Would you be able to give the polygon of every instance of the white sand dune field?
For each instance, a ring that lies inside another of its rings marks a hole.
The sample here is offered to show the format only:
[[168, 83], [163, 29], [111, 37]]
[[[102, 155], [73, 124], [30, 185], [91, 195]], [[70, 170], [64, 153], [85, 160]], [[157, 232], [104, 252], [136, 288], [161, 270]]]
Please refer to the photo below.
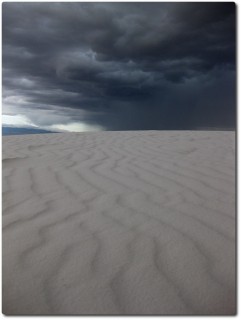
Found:
[[230, 315], [236, 313], [235, 242], [235, 132], [187, 131], [124, 131], [122, 132], [74, 133], [10, 136], [3, 136], [3, 313], [9, 315], [75, 315], [79, 314], [138, 315], [185, 315]]

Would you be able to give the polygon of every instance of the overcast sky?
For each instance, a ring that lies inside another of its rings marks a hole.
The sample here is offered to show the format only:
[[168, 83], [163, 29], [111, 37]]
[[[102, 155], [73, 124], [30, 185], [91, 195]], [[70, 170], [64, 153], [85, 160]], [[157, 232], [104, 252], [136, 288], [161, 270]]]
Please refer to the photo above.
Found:
[[3, 9], [3, 123], [19, 126], [31, 126], [71, 131], [106, 130], [184, 129], [217, 128], [234, 128], [236, 115], [235, 26], [235, 3], [229, 3], [80, 3], [5, 3]]

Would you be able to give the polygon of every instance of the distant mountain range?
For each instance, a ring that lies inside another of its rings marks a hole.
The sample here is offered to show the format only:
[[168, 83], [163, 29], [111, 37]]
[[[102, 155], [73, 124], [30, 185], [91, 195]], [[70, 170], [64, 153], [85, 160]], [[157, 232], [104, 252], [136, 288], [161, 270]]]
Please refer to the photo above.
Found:
[[14, 135], [31, 134], [36, 134], [53, 133], [58, 133], [56, 132], [50, 131], [42, 129], [30, 128], [10, 127], [12, 126], [2, 126], [2, 135]]

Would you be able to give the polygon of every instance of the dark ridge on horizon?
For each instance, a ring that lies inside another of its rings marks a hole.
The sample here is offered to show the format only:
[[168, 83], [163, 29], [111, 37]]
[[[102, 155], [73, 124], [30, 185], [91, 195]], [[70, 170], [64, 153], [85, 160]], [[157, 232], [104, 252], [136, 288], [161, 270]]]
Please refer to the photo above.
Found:
[[40, 129], [26, 128], [14, 127], [6, 126], [2, 126], [2, 134], [3, 136], [8, 135], [16, 135], [33, 134], [38, 134], [55, 133], [59, 133], [57, 132]]
[[[62, 132], [50, 131], [42, 129], [23, 128], [17, 127], [11, 127], [3, 126], [2, 129], [2, 134], [3, 136], [10, 135], [16, 135], [35, 134], [39, 134], [60, 133], [68, 133], [66, 134], [73, 133], [71, 134], [76, 133], [76, 134], [81, 133], [93, 133], [93, 131], [73, 132], [66, 132], [68, 131]], [[135, 130], [100, 130], [99, 133], [104, 132], [112, 132], [120, 131], [118, 132], [127, 131], [134, 131], [132, 132], [141, 131], [237, 131], [233, 128], [216, 128], [210, 127], [212, 128], [205, 128], [185, 129], [165, 129]], [[95, 133], [97, 133], [96, 130]]]

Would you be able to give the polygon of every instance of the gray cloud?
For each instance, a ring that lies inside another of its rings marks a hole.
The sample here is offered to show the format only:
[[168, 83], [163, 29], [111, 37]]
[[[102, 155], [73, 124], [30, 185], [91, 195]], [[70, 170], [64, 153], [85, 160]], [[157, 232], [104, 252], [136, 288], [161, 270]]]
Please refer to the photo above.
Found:
[[6, 113], [12, 110], [26, 115], [39, 124], [59, 121], [77, 121], [93, 124], [98, 124], [110, 130], [161, 129], [185, 129], [201, 127], [235, 128], [235, 45], [235, 3], [38, 3], [34, 3], [3, 3], [3, 109]]

